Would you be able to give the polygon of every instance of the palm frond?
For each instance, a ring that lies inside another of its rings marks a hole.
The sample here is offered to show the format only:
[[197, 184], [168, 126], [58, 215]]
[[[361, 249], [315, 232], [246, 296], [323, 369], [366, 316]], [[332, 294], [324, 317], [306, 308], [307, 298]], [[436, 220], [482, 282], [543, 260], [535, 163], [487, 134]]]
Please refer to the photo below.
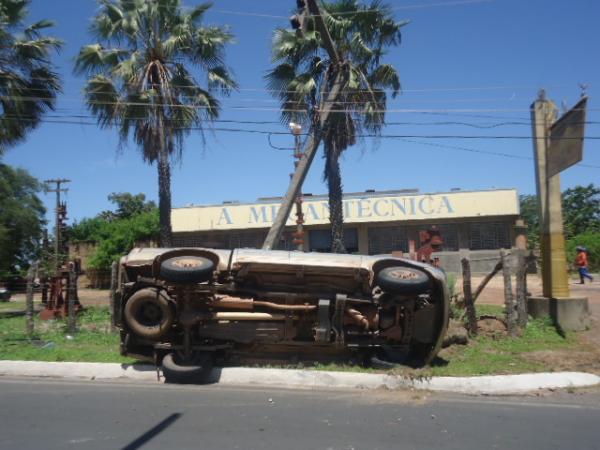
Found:
[[223, 95], [229, 95], [231, 91], [237, 88], [238, 86], [231, 76], [227, 69], [223, 66], [219, 66], [208, 70], [208, 84], [209, 90], [214, 90], [218, 91]]
[[61, 85], [59, 77], [54, 71], [50, 60], [52, 55], [60, 50], [63, 44], [61, 40], [43, 35], [41, 31], [53, 25], [51, 21], [41, 20], [28, 26], [22, 24], [28, 13], [29, 0], [1, 0], [0, 6], [0, 93], [3, 97], [0, 101], [0, 155], [8, 148], [25, 139], [28, 132], [37, 127], [46, 112], [54, 109], [57, 94], [61, 92]]
[[399, 75], [396, 69], [391, 64], [382, 64], [375, 68], [368, 76], [368, 83], [375, 87], [389, 89], [393, 89], [392, 98], [394, 98], [401, 92], [401, 84]]
[[119, 119], [118, 115], [119, 109], [119, 94], [115, 85], [110, 79], [102, 75], [97, 75], [88, 81], [84, 89], [84, 94], [88, 108], [93, 115], [97, 117], [99, 125], [104, 128], [111, 126]]
[[[182, 149], [183, 137], [189, 134], [191, 128], [202, 128], [219, 114], [220, 104], [213, 94], [228, 95], [237, 85], [225, 63], [225, 47], [234, 40], [231, 32], [223, 27], [201, 25], [203, 17], [211, 5], [207, 3], [198, 5], [187, 11], [182, 10], [181, 0], [100, 0], [101, 9], [93, 21], [91, 30], [98, 42], [82, 48], [76, 61], [75, 72], [90, 77], [86, 90], [86, 100], [91, 111], [97, 118], [101, 126], [114, 126], [118, 128], [120, 140], [123, 145], [130, 139], [139, 146], [145, 161], [151, 163], [157, 160], [162, 151], [177, 157]], [[197, 79], [206, 79], [206, 90], [199, 86]]]

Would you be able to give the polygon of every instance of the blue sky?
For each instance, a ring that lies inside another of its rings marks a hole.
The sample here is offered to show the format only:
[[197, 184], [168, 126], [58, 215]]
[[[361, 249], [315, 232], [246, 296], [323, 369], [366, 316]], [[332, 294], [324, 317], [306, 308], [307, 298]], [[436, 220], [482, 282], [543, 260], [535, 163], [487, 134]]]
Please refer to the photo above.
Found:
[[[348, 150], [341, 162], [345, 192], [417, 188], [424, 192], [514, 187], [521, 193], [535, 193], [534, 174], [531, 139], [497, 139], [498, 136], [530, 136], [529, 106], [543, 86], [552, 100], [572, 106], [580, 97], [579, 83], [590, 83], [589, 121], [600, 123], [600, 110], [594, 96], [600, 79], [599, 36], [600, 2], [593, 0], [497, 0], [485, 1], [419, 0], [387, 1], [395, 8], [396, 18], [412, 20], [404, 29], [402, 45], [388, 54], [388, 59], [400, 72], [404, 93], [390, 103], [384, 135], [455, 136], [484, 136], [493, 138], [479, 139], [427, 138], [369, 140]], [[150, 199], [157, 199], [156, 168], [142, 162], [138, 149], [132, 144], [119, 150], [116, 132], [82, 124], [45, 123], [30, 135], [26, 142], [8, 151], [4, 162], [25, 168], [40, 179], [63, 177], [72, 180], [67, 198], [70, 219], [90, 217], [111, 206], [106, 197], [112, 192], [142, 192]], [[286, 190], [293, 165], [291, 152], [271, 149], [265, 135], [216, 131], [208, 134], [206, 144], [195, 134], [186, 141], [183, 160], [172, 167], [173, 206], [220, 203], [226, 200], [251, 201], [259, 197], [282, 195]], [[223, 101], [222, 120], [278, 121], [277, 104], [265, 89], [263, 77], [270, 66], [270, 44], [273, 28], [289, 23], [283, 18], [231, 14], [236, 11], [288, 17], [295, 0], [264, 0], [260, 2], [216, 0], [206, 23], [230, 26], [237, 42], [228, 49], [228, 61], [240, 85], [240, 91]], [[72, 63], [81, 46], [93, 42], [86, 29], [97, 8], [96, 0], [32, 0], [30, 21], [47, 18], [58, 22], [52, 33], [67, 42], [55, 63], [66, 84], [55, 115], [89, 115], [82, 101], [83, 78], [72, 75]], [[561, 175], [563, 189], [577, 184], [600, 183], [600, 140], [588, 139], [585, 144], [583, 164], [597, 167], [574, 166]], [[322, 179], [322, 159], [317, 157], [305, 185], [304, 192], [326, 193]], [[281, 124], [243, 125], [220, 123], [215, 127], [287, 131]], [[289, 148], [294, 142], [290, 135], [273, 136], [273, 145]], [[587, 137], [600, 137], [600, 124], [588, 124]], [[52, 209], [53, 196], [45, 195], [45, 202]], [[194, 0], [183, 0], [184, 6], [200, 3]], [[517, 156], [512, 158], [493, 153]]]

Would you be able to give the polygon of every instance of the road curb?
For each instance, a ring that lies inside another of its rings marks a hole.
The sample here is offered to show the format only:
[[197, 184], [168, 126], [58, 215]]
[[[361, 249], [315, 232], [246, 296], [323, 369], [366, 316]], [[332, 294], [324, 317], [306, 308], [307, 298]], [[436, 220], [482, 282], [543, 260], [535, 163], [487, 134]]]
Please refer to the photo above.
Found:
[[[355, 389], [413, 389], [471, 394], [503, 395], [528, 393], [543, 389], [579, 388], [600, 385], [600, 376], [582, 372], [565, 372], [507, 375], [468, 377], [438, 377], [413, 379], [390, 375], [326, 371], [261, 368], [215, 368], [211, 375], [211, 382], [220, 385], [245, 385], [296, 388], [328, 389], [332, 388]], [[157, 372], [153, 366], [106, 363], [46, 362], [30, 361], [0, 361], [0, 376], [23, 377], [40, 377], [97, 380], [114, 380], [125, 379], [148, 382], [157, 382]]]

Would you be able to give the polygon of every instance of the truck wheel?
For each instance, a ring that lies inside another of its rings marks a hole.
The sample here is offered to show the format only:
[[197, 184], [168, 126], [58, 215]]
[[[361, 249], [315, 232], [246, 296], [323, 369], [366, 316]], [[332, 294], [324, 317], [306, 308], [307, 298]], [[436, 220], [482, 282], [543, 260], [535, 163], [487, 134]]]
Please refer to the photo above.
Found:
[[196, 256], [181, 256], [167, 259], [161, 263], [160, 272], [160, 277], [169, 282], [178, 283], [199, 283], [209, 281], [214, 270], [214, 263], [209, 259]]
[[166, 383], [186, 384], [195, 383], [206, 383], [213, 367], [213, 355], [208, 352], [197, 352], [188, 358], [183, 357], [179, 352], [166, 354], [162, 361], [162, 370]]
[[422, 293], [428, 289], [430, 285], [430, 279], [425, 273], [417, 269], [405, 267], [388, 267], [380, 271], [377, 275], [377, 283], [385, 292], [401, 294], [417, 294]]
[[130, 329], [137, 335], [147, 339], [156, 340], [163, 336], [172, 326], [174, 319], [174, 311], [172, 307], [171, 302], [166, 292], [157, 288], [145, 288], [134, 293], [127, 301], [124, 311], [125, 320]]

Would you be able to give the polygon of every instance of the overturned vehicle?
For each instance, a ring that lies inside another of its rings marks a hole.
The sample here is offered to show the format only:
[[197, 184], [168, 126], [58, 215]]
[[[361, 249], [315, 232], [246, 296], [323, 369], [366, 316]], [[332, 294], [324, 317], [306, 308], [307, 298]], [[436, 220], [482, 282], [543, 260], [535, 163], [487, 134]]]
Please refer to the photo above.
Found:
[[440, 349], [448, 321], [448, 296], [444, 273], [430, 266], [386, 255], [370, 256], [256, 250], [250, 249], [223, 250], [187, 249], [135, 249], [121, 260], [119, 271], [119, 287], [115, 303], [117, 322], [121, 332], [121, 354], [152, 359], [161, 367], [168, 382], [193, 382], [206, 380], [216, 357], [225, 358], [229, 355], [255, 355], [273, 352], [288, 356], [328, 354], [353, 355], [360, 358], [376, 357], [382, 362], [404, 357], [418, 365], [430, 363]]

